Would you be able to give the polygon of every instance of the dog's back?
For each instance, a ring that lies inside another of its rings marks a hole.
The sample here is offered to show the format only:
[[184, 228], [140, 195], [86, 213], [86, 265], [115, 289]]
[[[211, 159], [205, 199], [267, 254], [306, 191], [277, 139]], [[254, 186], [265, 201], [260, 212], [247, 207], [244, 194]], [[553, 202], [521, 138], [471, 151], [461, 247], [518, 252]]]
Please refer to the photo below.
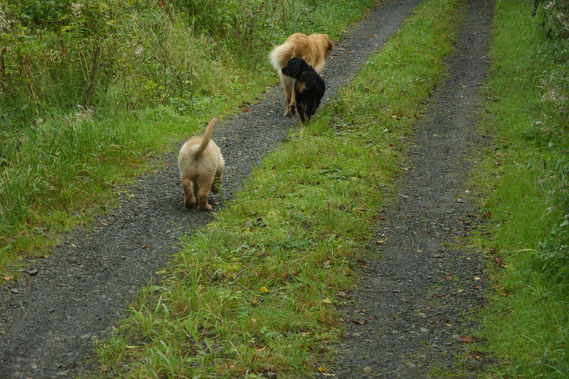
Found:
[[[217, 161], [215, 153], [220, 150], [211, 139], [214, 127], [218, 120], [217, 118], [213, 118], [208, 125], [203, 136], [198, 136], [190, 138], [181, 148], [178, 159], [180, 174], [180, 176], [194, 176], [201, 171], [199, 166], [203, 166], [205, 162], [213, 159]], [[206, 156], [205, 159], [200, 159], [202, 155]]]
[[271, 63], [276, 70], [280, 72], [281, 69], [286, 66], [289, 60], [296, 57], [302, 58], [319, 72], [324, 68], [326, 58], [334, 46], [326, 34], [312, 34], [308, 36], [302, 33], [294, 33], [281, 45], [272, 50], [270, 54], [270, 59]]

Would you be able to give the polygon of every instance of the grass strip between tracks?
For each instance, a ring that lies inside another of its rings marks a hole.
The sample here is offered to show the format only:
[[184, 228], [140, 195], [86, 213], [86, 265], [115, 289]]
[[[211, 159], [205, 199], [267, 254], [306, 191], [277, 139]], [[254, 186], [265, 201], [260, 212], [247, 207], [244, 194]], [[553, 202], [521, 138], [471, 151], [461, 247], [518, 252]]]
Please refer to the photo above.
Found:
[[429, 0], [418, 6], [395, 37], [388, 41], [380, 53], [368, 61], [354, 80], [309, 124], [291, 136], [291, 140], [266, 158], [247, 182], [244, 190], [220, 212], [215, 221], [183, 243], [183, 248], [163, 272], [161, 283], [145, 287], [117, 332], [98, 345], [101, 370], [109, 375], [184, 377], [205, 374], [209, 377], [250, 376], [272, 372], [290, 375], [327, 370], [319, 363], [328, 343], [336, 339], [341, 328], [336, 307], [346, 301], [344, 291], [351, 289], [378, 214], [390, 194], [393, 180], [403, 162], [406, 138], [424, 110], [424, 102], [444, 74], [444, 57], [451, 53], [460, 20], [457, 0]]

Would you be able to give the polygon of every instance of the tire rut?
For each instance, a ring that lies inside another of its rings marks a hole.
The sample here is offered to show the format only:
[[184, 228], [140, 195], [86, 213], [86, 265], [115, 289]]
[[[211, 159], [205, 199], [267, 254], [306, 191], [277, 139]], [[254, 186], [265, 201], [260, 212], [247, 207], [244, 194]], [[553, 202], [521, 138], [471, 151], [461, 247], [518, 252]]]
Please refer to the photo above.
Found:
[[[474, 323], [466, 315], [484, 305], [484, 263], [480, 254], [467, 253], [456, 243], [460, 238], [469, 234], [483, 218], [476, 214], [476, 209], [468, 201], [469, 194], [465, 192], [465, 180], [472, 166], [469, 152], [481, 141], [475, 129], [479, 111], [479, 88], [484, 82], [489, 66], [487, 51], [491, 37], [494, 0], [474, 0], [466, 2], [466, 16], [460, 31], [454, 54], [447, 61], [447, 76], [432, 97], [425, 122], [418, 126], [407, 150], [409, 155], [407, 166], [411, 168], [399, 179], [397, 198], [385, 211], [376, 240], [386, 240], [384, 245], [374, 243], [369, 249], [369, 261], [360, 281], [358, 290], [353, 294], [353, 304], [344, 310], [345, 334], [337, 347], [339, 357], [334, 364], [336, 377], [349, 378], [373, 377], [404, 378], [435, 376], [445, 377], [455, 362], [453, 354], [461, 350], [460, 336], [468, 332]], [[475, 371], [466, 371], [467, 376], [475, 376]]]
[[[121, 193], [118, 207], [93, 221], [89, 226], [76, 229], [51, 251], [50, 257], [37, 263], [37, 275], [2, 285], [0, 292], [0, 378], [77, 376], [94, 365], [93, 338], [103, 338], [135, 297], [139, 288], [154, 279], [154, 272], [164, 267], [170, 256], [179, 249], [178, 241], [183, 236], [188, 236], [211, 220], [212, 215], [184, 210], [182, 191], [178, 182], [176, 154], [171, 154], [159, 159], [164, 168], [137, 178], [136, 183]], [[284, 100], [280, 88], [275, 86], [269, 89], [260, 102], [245, 114], [222, 121], [214, 132], [213, 138], [222, 150], [227, 164], [222, 193], [213, 197], [214, 209], [219, 210], [241, 186], [244, 179], [266, 154], [288, 138], [290, 129], [298, 127], [298, 120], [283, 118]], [[329, 59], [323, 76], [328, 86], [323, 104], [347, 81], [354, 75], [368, 57], [379, 49], [392, 33], [396, 31], [419, 0], [388, 0], [376, 7], [365, 20], [357, 25], [337, 44]]]

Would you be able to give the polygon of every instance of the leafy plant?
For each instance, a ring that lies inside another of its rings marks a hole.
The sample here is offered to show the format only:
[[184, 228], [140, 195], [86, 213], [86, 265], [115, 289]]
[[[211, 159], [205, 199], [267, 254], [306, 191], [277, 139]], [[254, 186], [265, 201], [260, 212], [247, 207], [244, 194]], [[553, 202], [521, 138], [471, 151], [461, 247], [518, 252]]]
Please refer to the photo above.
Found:
[[534, 0], [534, 8], [533, 15], [540, 14], [543, 19], [542, 24], [550, 37], [554, 36], [562, 38], [565, 38], [569, 36], [569, 0]]

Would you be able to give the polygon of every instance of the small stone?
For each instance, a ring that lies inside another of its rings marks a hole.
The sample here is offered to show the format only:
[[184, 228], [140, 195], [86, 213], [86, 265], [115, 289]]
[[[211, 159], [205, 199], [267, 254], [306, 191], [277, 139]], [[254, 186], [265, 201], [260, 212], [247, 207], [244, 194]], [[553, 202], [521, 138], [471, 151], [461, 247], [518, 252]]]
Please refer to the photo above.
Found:
[[38, 272], [39, 271], [35, 268], [31, 268], [26, 272], [31, 276], [35, 276]]

